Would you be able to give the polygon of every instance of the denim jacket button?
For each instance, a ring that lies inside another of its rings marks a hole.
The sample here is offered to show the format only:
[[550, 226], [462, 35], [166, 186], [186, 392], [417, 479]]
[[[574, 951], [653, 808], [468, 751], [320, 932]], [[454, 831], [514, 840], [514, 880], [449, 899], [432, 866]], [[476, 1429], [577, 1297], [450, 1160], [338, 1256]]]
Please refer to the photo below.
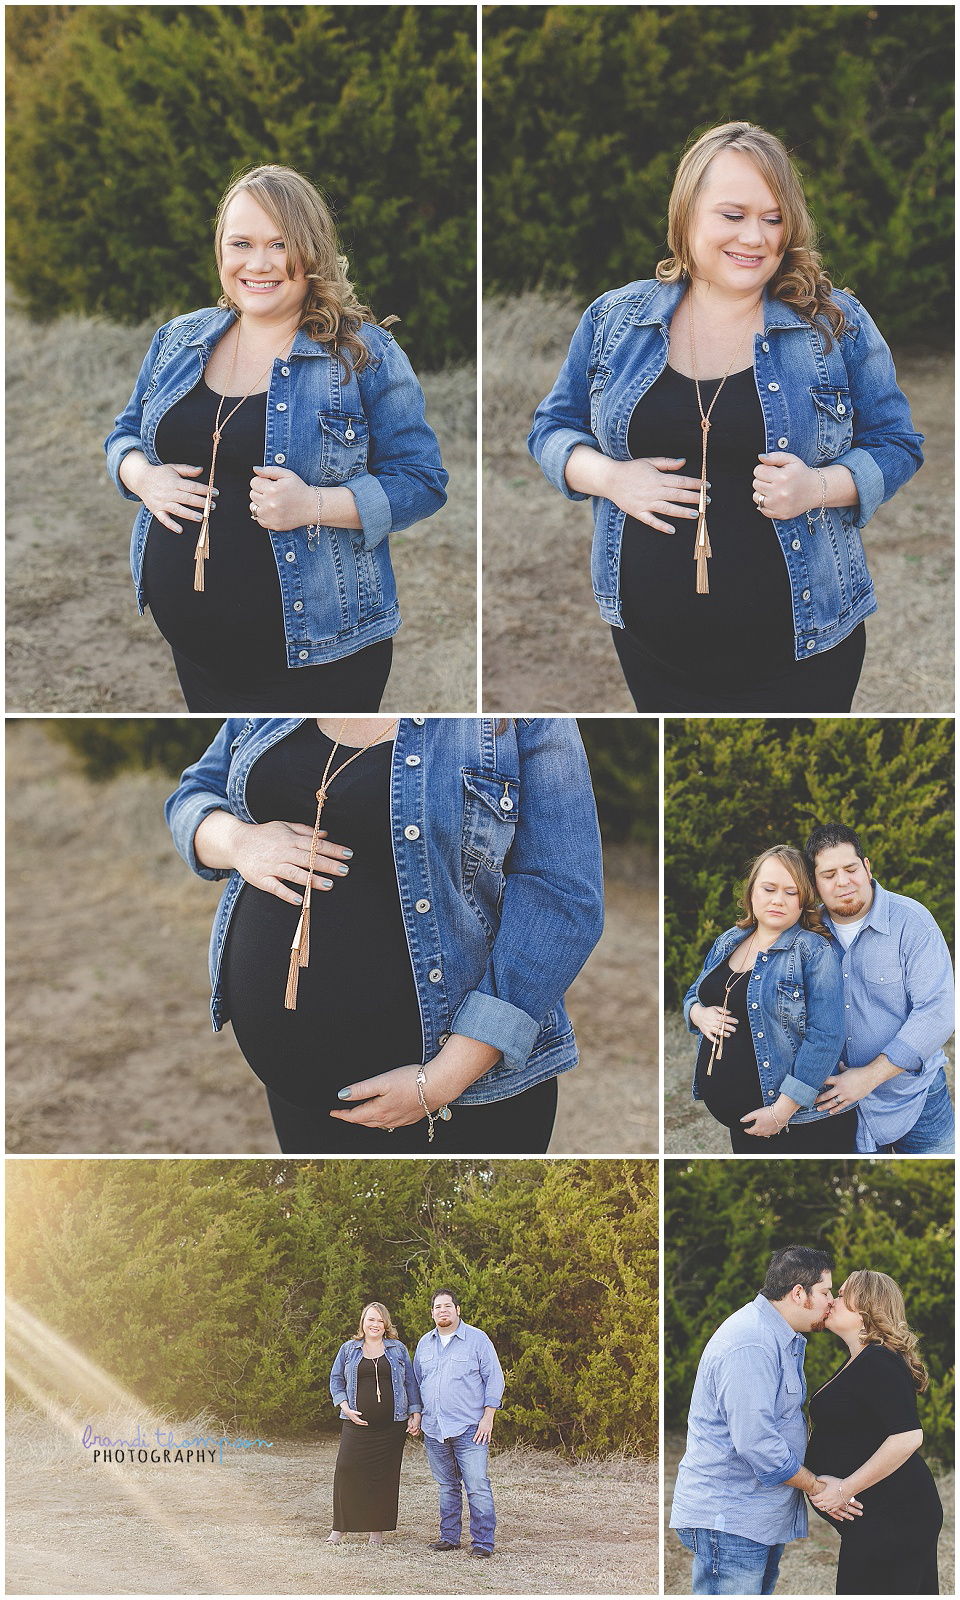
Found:
[[441, 1047], [447, 1043], [451, 1037], [451, 1032], [442, 1032], [438, 1039], [438, 1045]]
[[802, 591], [802, 599], [805, 601], [809, 601], [811, 597], [811, 592], [808, 588]]
[[774, 392], [779, 392], [780, 386], [777, 382], [772, 382], [767, 385], [769, 391]]
[[786, 449], [788, 446], [788, 442], [789, 442], [787, 437], [781, 437], [778, 441], [778, 449]]
[[770, 1090], [769, 1092], [768, 1090], [768, 1098], [774, 1098], [775, 1092], [774, 1090]]
[[761, 960], [762, 962], [766, 962], [768, 958], [767, 958], [766, 954], [762, 954], [764, 955], [761, 955]]
[[438, 968], [434, 968], [429, 971], [428, 978], [431, 983], [439, 983], [442, 979], [442, 971]]
[[410, 767], [415, 767], [420, 765], [421, 759], [418, 755], [412, 754], [405, 757], [405, 764]]
[[290, 376], [290, 370], [289, 366], [282, 366], [280, 370], [283, 376]]
[[421, 899], [416, 902], [416, 911], [421, 914], [429, 911], [431, 906], [430, 900], [425, 899]]
[[411, 719], [416, 726], [422, 726], [425, 724], [426, 718], [421, 715], [414, 715]]
[[769, 1066], [769, 1061], [764, 1061], [763, 1064], [764, 1068], [768, 1068]]
[[298, 654], [298, 659], [303, 660], [307, 660], [309, 657], [309, 652], [305, 650], [301, 650]]
[[405, 827], [404, 832], [405, 837], [409, 840], [416, 840], [420, 838], [420, 830], [418, 826], [412, 824]]
[[286, 457], [284, 453], [277, 453], [274, 458], [274, 463], [278, 465], [285, 463]]
[[770, 347], [768, 341], [763, 341], [761, 344], [761, 348], [764, 353], [769, 353], [769, 349]]
[[276, 407], [277, 412], [285, 412], [287, 409], [287, 405], [283, 402], [279, 402]]
[[499, 803], [500, 809], [506, 812], [513, 810], [513, 801], [507, 796], [505, 796], [500, 799]]
[[802, 547], [801, 542], [798, 538], [792, 541], [791, 548], [795, 551], [799, 551]]
[[296, 559], [295, 552], [289, 551], [285, 553], [284, 559], [289, 563], [293, 563]]
[[751, 1008], [753, 1009], [757, 1009], [758, 1007], [758, 1003], [756, 1002], [752, 1002], [751, 1004]]
[[806, 645], [806, 650], [811, 651], [815, 649], [815, 640], [809, 640]]
[[763, 1039], [764, 1035], [762, 1031], [758, 1031], [757, 1037]]
[[302, 612], [304, 608], [303, 602], [298, 600], [294, 602], [293, 607], [295, 612]]

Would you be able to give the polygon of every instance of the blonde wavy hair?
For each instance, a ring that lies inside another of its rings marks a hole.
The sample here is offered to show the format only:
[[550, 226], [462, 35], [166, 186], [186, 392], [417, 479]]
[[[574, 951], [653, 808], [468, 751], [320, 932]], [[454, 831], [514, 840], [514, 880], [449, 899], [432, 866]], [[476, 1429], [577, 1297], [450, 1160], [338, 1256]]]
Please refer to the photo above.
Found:
[[368, 1311], [375, 1310], [381, 1317], [385, 1325], [384, 1336], [396, 1340], [399, 1336], [386, 1305], [380, 1302], [371, 1302], [363, 1308], [360, 1317], [357, 1331], [353, 1338], [362, 1341], [364, 1337], [363, 1322]]
[[[355, 372], [361, 372], [369, 359], [369, 353], [358, 333], [363, 323], [374, 323], [373, 311], [358, 300], [349, 278], [347, 258], [340, 254], [334, 220], [324, 200], [308, 179], [292, 168], [276, 165], [261, 165], [239, 175], [226, 190], [217, 209], [215, 244], [217, 267], [221, 268], [226, 213], [232, 199], [241, 192], [249, 192], [275, 225], [285, 244], [287, 276], [292, 279], [299, 265], [308, 283], [299, 328], [339, 358], [347, 375], [347, 355]], [[240, 315], [240, 308], [223, 292], [217, 304]]]
[[829, 935], [823, 924], [817, 895], [807, 860], [802, 852], [787, 845], [777, 844], [763, 851], [752, 861], [738, 901], [742, 914], [736, 924], [738, 928], [751, 930], [757, 927], [757, 920], [752, 907], [752, 895], [763, 864], [770, 858], [776, 858], [787, 870], [798, 888], [801, 907], [800, 926], [829, 939]]
[[897, 1283], [886, 1274], [866, 1269], [858, 1269], [849, 1273], [844, 1286], [844, 1302], [862, 1316], [864, 1328], [860, 1336], [863, 1343], [881, 1345], [901, 1355], [907, 1364], [918, 1392], [924, 1393], [928, 1385], [928, 1374], [917, 1353], [918, 1339], [908, 1325], [903, 1295]]
[[671, 254], [656, 267], [656, 276], [662, 283], [675, 283], [692, 274], [691, 235], [702, 186], [711, 160], [723, 150], [736, 150], [749, 158], [773, 194], [783, 220], [783, 259], [769, 285], [772, 296], [787, 304], [812, 325], [820, 325], [826, 336], [828, 350], [846, 327], [844, 314], [832, 297], [833, 287], [815, 247], [816, 233], [797, 172], [784, 145], [774, 135], [746, 122], [729, 122], [706, 131], [684, 154], [677, 170], [669, 202], [667, 243]]

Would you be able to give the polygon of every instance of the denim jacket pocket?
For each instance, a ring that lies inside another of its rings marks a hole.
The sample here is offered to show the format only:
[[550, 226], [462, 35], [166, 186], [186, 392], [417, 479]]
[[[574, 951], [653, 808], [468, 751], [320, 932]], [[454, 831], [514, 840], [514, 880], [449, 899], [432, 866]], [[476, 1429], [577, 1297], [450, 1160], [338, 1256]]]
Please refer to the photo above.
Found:
[[813, 387], [811, 391], [817, 419], [817, 461], [830, 461], [851, 447], [853, 440], [853, 407], [849, 390], [835, 387]]
[[804, 1038], [806, 1021], [806, 1002], [804, 990], [800, 983], [779, 982], [777, 995], [778, 1017], [781, 1025], [789, 1036], [798, 1042]]
[[336, 411], [318, 412], [318, 421], [321, 437], [320, 484], [340, 484], [362, 473], [366, 468], [369, 445], [369, 428], [365, 417]]
[[462, 834], [462, 848], [465, 855], [475, 858], [495, 872], [502, 871], [506, 856], [514, 840], [515, 826], [519, 818], [520, 796], [518, 779], [488, 771], [483, 772], [463, 769], [464, 803]]

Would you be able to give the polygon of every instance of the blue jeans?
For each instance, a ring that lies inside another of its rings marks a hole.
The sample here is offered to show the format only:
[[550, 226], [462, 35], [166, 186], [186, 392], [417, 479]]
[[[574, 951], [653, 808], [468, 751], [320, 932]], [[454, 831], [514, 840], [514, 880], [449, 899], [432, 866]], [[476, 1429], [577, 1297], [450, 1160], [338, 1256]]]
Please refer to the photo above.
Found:
[[775, 1591], [784, 1544], [764, 1545], [740, 1536], [717, 1529], [675, 1529], [680, 1540], [693, 1555], [691, 1593], [710, 1595], [771, 1595]]
[[945, 1075], [941, 1069], [928, 1092], [918, 1120], [908, 1132], [892, 1144], [879, 1148], [884, 1153], [945, 1155], [954, 1153], [955, 1133], [954, 1112]]
[[431, 1472], [440, 1489], [440, 1538], [453, 1544], [460, 1544], [461, 1534], [462, 1502], [461, 1485], [466, 1494], [469, 1507], [471, 1544], [476, 1548], [493, 1551], [496, 1520], [492, 1491], [487, 1472], [488, 1445], [473, 1443], [476, 1426], [472, 1425], [464, 1433], [451, 1439], [439, 1440], [424, 1435], [424, 1443]]

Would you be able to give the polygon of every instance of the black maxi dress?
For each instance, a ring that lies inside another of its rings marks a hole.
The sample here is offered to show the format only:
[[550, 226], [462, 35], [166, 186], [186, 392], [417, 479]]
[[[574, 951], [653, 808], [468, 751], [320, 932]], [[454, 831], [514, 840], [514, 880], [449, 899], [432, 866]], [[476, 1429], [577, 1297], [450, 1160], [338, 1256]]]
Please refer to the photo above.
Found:
[[[382, 641], [328, 664], [288, 668], [279, 577], [270, 536], [249, 514], [249, 488], [254, 466], [263, 464], [266, 392], [250, 396], [225, 426], [218, 452], [215, 485], [220, 491], [210, 522], [210, 553], [205, 568], [203, 592], [194, 591], [194, 555], [200, 524], [184, 519], [180, 536], [153, 518], [148, 529], [143, 572], [146, 600], [158, 629], [171, 647], [184, 698], [190, 711], [218, 713], [377, 712], [392, 662], [392, 640]], [[208, 481], [213, 431], [221, 397], [201, 380], [165, 414], [157, 430], [156, 448], [161, 460], [203, 466], [202, 482]], [[238, 403], [240, 396], [224, 399], [224, 413]]]
[[[331, 1109], [345, 1109], [337, 1090], [389, 1070], [423, 1061], [423, 1031], [399, 895], [391, 832], [390, 791], [393, 745], [389, 740], [366, 751], [332, 781], [321, 822], [331, 841], [354, 850], [346, 878], [332, 873], [334, 889], [312, 893], [309, 966], [300, 970], [297, 1010], [285, 1010], [284, 999], [290, 952], [300, 908], [245, 883], [234, 907], [223, 957], [224, 988], [235, 1035], [248, 1064], [265, 1085], [278, 1140], [285, 1154], [534, 1154], [546, 1151], [556, 1114], [557, 1090], [555, 1078], [495, 1104], [454, 1108], [450, 1121], [435, 1120], [431, 1143], [426, 1118], [390, 1133], [331, 1119]], [[316, 792], [333, 744], [312, 717], [256, 760], [247, 779], [246, 803], [256, 822], [276, 820], [314, 824]], [[333, 759], [334, 769], [353, 752], [342, 745]]]
[[[839, 1531], [841, 1540], [836, 1593], [870, 1595], [938, 1595], [937, 1542], [944, 1515], [933, 1475], [917, 1452], [892, 1474], [855, 1496], [863, 1506], [863, 1517], [838, 1524], [823, 1516]], [[815, 1473], [845, 1478], [860, 1468], [891, 1435], [919, 1429], [915, 1386], [904, 1358], [883, 1346], [869, 1345], [811, 1398], [809, 1410], [812, 1429], [804, 1464]]]
[[734, 1154], [771, 1155], [854, 1153], [856, 1148], [857, 1109], [804, 1122], [791, 1121], [780, 1134], [765, 1138], [748, 1133], [739, 1119], [765, 1104], [748, 1016], [747, 999], [748, 971], [736, 976], [727, 960], [702, 980], [699, 986], [700, 1003], [706, 1006], [721, 1006], [727, 984], [735, 977], [727, 996], [727, 1011], [739, 1024], [733, 1034], [724, 1039], [721, 1059], [714, 1059], [712, 1072], [707, 1072], [714, 1043], [704, 1034], [698, 1053], [696, 1071], [697, 1094], [711, 1114], [728, 1129]]
[[[625, 628], [612, 628], [614, 644], [638, 711], [665, 713], [730, 712], [849, 712], [863, 663], [866, 629], [861, 623], [841, 644], [797, 663], [794, 657], [794, 620], [787, 568], [775, 529], [752, 502], [752, 482], [758, 454], [766, 449], [765, 429], [752, 366], [727, 378], [711, 416], [707, 469], [711, 487], [707, 521], [713, 552], [709, 565], [709, 595], [696, 594], [695, 519], [665, 517], [676, 530], [671, 537], [627, 516], [623, 532], [620, 579], [621, 610]], [[694, 381], [668, 366], [634, 408], [627, 433], [630, 457], [685, 457], [681, 475], [699, 477], [703, 439]], [[721, 380], [700, 381], [703, 408], [708, 409]]]
[[[362, 1357], [359, 1364], [356, 1408], [368, 1425], [364, 1427], [347, 1418], [343, 1419], [333, 1487], [333, 1529], [343, 1532], [367, 1532], [395, 1530], [397, 1526], [400, 1473], [407, 1427], [406, 1420], [394, 1421], [394, 1394], [392, 1370], [385, 1354], [378, 1358]], [[377, 1398], [377, 1373], [381, 1398]]]

